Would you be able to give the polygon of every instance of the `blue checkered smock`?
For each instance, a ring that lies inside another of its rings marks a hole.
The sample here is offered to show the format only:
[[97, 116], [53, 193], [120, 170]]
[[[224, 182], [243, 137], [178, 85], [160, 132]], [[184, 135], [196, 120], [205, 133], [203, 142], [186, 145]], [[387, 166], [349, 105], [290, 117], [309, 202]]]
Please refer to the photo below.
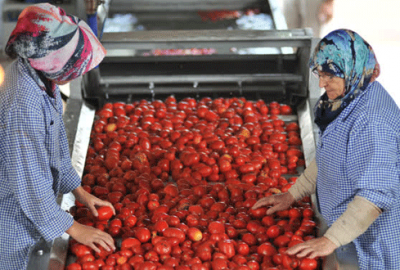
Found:
[[393, 100], [379, 82], [374, 82], [358, 97], [349, 104], [334, 121], [329, 124], [319, 140], [316, 159], [318, 167], [317, 190], [320, 211], [329, 226], [346, 210], [348, 204], [356, 195], [366, 198], [384, 211], [363, 235], [354, 240], [360, 269], [369, 270], [400, 270], [400, 111]]
[[67, 139], [62, 117], [62, 102], [58, 87], [55, 94], [57, 99], [52, 98], [39, 88], [29, 75], [26, 68], [18, 59], [10, 65], [6, 75], [6, 81], [0, 88], [0, 233], [0, 269], [19, 270], [26, 268], [30, 249], [41, 238], [50, 241], [62, 235], [73, 223], [73, 218], [59, 207], [56, 201], [59, 192], [67, 193], [80, 186], [80, 178], [71, 164]]

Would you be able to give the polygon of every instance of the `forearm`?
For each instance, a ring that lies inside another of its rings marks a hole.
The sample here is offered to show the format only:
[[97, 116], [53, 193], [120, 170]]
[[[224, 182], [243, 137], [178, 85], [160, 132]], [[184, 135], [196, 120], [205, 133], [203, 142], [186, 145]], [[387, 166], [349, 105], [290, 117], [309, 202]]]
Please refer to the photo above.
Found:
[[69, 227], [66, 231], [66, 233], [70, 235], [72, 238], [76, 239], [76, 237], [81, 229], [82, 229], [82, 224], [81, 224], [74, 220], [72, 226]]
[[351, 202], [349, 204], [346, 211], [337, 219], [327, 231], [324, 236], [330, 240], [338, 246], [346, 245], [351, 242], [366, 231], [371, 224], [378, 218], [381, 213], [381, 209], [379, 209], [376, 205], [364, 198], [359, 196], [355, 196], [354, 200]]
[[315, 193], [316, 185], [317, 173], [318, 171], [317, 166], [315, 158], [305, 170], [302, 175], [300, 175], [296, 181], [296, 183], [289, 189], [289, 193], [297, 200], [300, 200], [306, 196], [308, 196], [314, 193]]
[[71, 192], [74, 196], [76, 201], [87, 206], [89, 206], [87, 201], [87, 197], [88, 193], [85, 190], [80, 184], [76, 189], [72, 190]]
[[76, 197], [74, 198], [79, 198], [80, 196], [84, 195], [85, 191], [82, 186], [78, 186], [77, 188], [72, 191], [72, 194]]

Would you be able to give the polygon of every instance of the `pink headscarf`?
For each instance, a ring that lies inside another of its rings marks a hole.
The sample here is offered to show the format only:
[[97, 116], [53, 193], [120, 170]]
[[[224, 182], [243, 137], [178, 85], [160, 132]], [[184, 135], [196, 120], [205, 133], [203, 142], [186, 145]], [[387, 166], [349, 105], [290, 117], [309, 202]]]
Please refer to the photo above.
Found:
[[[5, 49], [6, 53], [12, 58], [19, 57], [28, 63], [28, 67], [41, 72], [46, 78], [57, 83], [63, 83], [74, 79], [84, 74], [98, 65], [105, 56], [106, 51], [88, 25], [82, 20], [74, 16], [67, 15], [63, 9], [57, 7], [47, 3], [43, 3], [30, 6], [24, 9], [19, 16], [17, 24], [10, 36]], [[33, 78], [42, 86], [41, 81], [37, 78]], [[34, 77], [38, 75], [32, 74]]]

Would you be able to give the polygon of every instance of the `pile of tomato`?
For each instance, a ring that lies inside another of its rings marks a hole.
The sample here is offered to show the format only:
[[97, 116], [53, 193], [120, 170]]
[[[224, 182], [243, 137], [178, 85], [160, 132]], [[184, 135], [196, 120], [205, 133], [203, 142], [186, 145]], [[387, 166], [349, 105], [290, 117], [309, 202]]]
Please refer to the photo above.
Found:
[[260, 13], [260, 9], [248, 9], [244, 11], [236, 10], [223, 10], [203, 11], [199, 11], [197, 12], [199, 16], [200, 16], [202, 21], [209, 21], [209, 20], [213, 22], [224, 20], [228, 20], [237, 19], [245, 15], [249, 16]]
[[128, 104], [120, 102], [106, 104], [96, 112], [82, 180], [83, 187], [92, 194], [113, 204], [117, 213], [114, 217], [110, 208], [99, 209], [99, 217], [95, 219], [87, 208], [77, 202], [71, 212], [75, 219], [83, 224], [95, 227], [108, 233], [114, 237], [118, 247], [113, 253], [101, 248], [101, 252], [95, 252], [88, 247], [71, 240], [69, 247], [69, 257], [75, 259], [65, 269], [138, 270], [156, 269], [161, 270], [176, 269], [211, 270], [228, 269], [246, 270], [271, 269], [317, 269], [319, 262], [314, 259], [300, 259], [285, 254], [287, 248], [315, 237], [316, 225], [309, 197], [299, 201], [289, 209], [266, 216], [266, 207], [255, 209], [251, 208], [258, 199], [287, 191], [297, 179], [298, 169], [304, 166], [298, 122], [286, 122], [281, 118], [292, 113], [292, 107], [276, 102], [266, 103], [262, 100], [250, 101], [243, 98], [203, 98], [199, 100], [188, 98], [178, 101], [171, 95], [165, 100], [143, 100]]

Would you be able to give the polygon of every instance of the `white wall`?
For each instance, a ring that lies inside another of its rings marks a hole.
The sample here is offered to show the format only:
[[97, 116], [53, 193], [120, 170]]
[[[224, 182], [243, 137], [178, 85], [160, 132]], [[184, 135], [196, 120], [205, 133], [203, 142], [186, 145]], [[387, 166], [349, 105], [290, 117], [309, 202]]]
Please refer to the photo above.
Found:
[[400, 8], [400, 0], [335, 0], [334, 13], [334, 18], [324, 29], [322, 34], [324, 35], [337, 28], [348, 28], [358, 33], [366, 40], [370, 43], [374, 50], [381, 68], [381, 74], [378, 80], [386, 89], [400, 107], [400, 93], [399, 88], [400, 72], [399, 68], [400, 56], [400, 18], [399, 14]]

